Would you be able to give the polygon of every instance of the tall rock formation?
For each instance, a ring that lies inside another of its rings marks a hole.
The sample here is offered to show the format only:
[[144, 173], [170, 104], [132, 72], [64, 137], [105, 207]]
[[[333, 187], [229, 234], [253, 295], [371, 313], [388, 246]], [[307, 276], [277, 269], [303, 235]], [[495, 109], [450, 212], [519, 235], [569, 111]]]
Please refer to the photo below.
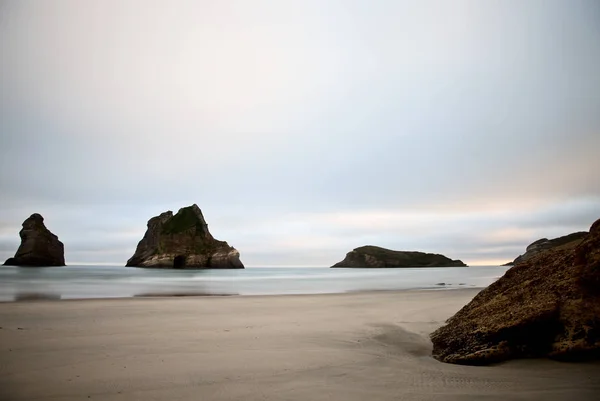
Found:
[[433, 357], [445, 362], [463, 364], [486, 364], [514, 358], [533, 357], [549, 357], [567, 360], [574, 360], [600, 357], [600, 219], [592, 225], [588, 235], [574, 248], [547, 250], [511, 268], [497, 281], [479, 293], [473, 300], [447, 321], [446, 325], [432, 333]]
[[573, 248], [583, 241], [588, 234], [588, 232], [577, 232], [550, 240], [546, 238], [543, 238], [536, 241], [527, 246], [525, 253], [519, 256], [513, 261], [505, 264], [506, 265], [514, 265], [528, 260], [540, 254], [541, 253], [551, 249], [568, 249]]
[[386, 268], [409, 267], [462, 267], [467, 266], [461, 260], [453, 260], [439, 254], [426, 253], [413, 251], [396, 251], [374, 246], [364, 246], [355, 249], [347, 254], [344, 260], [333, 265], [334, 268], [340, 267], [363, 268]]
[[147, 230], [143, 238], [139, 243], [134, 254], [127, 262], [126, 266], [141, 267], [172, 268], [178, 269], [193, 268], [221, 268], [226, 269], [245, 268], [239, 258], [239, 252], [225, 242], [214, 239], [208, 230], [208, 226], [199, 207], [195, 204], [191, 206], [182, 208], [174, 216], [172, 211], [168, 211], [150, 219], [147, 225]]
[[19, 233], [21, 239], [21, 243], [14, 257], [7, 260], [3, 265], [22, 266], [64, 266], [65, 264], [63, 243], [59, 241], [58, 237], [48, 230], [44, 224], [44, 219], [40, 214], [34, 213], [22, 223], [22, 228]]

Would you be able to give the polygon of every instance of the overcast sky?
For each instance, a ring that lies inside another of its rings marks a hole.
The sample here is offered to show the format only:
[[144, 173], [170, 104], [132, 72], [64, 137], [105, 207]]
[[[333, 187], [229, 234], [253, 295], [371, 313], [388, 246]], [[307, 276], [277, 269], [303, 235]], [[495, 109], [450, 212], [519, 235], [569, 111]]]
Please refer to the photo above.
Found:
[[600, 215], [600, 3], [596, 0], [417, 1], [379, 0], [99, 1], [0, 1], [0, 260], [14, 255], [22, 221], [36, 211], [44, 216], [47, 227], [65, 243], [66, 263], [124, 263], [132, 255], [150, 217], [197, 202], [214, 236], [237, 247], [246, 266], [330, 266], [355, 247], [370, 244], [401, 250], [437, 252], [472, 264], [493, 264], [514, 259], [531, 241], [587, 229]]

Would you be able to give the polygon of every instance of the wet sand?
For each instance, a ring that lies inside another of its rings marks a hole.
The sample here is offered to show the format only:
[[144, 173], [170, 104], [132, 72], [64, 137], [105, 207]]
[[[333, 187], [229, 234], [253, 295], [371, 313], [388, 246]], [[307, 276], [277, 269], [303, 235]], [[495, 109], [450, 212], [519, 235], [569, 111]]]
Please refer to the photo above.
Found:
[[430, 358], [431, 344], [427, 336], [474, 296], [477, 290], [377, 292], [328, 295], [229, 297], [190, 297], [63, 301], [38, 301], [0, 304], [0, 400], [349, 400], [600, 400], [600, 363], [571, 364], [545, 360], [520, 360], [488, 367], [473, 367], [444, 364]]

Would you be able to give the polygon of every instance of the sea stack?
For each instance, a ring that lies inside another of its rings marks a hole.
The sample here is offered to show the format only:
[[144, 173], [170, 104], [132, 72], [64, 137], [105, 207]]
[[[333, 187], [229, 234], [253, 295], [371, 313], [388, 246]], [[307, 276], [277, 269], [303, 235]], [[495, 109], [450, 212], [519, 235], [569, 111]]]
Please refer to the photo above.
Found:
[[498, 280], [478, 294], [473, 300], [447, 321], [445, 325], [432, 333], [433, 355], [438, 360], [451, 363], [481, 365], [517, 358], [534, 357], [547, 357], [565, 360], [580, 360], [600, 357], [600, 219], [592, 225], [588, 235], [574, 248], [562, 249], [550, 249], [512, 267]]
[[34, 213], [22, 223], [22, 228], [19, 233], [21, 239], [21, 243], [14, 257], [7, 260], [3, 265], [20, 266], [36, 266], [40, 267], [47, 266], [65, 266], [64, 251], [64, 246], [57, 236], [48, 230], [44, 224], [44, 219], [40, 214]]
[[210, 268], [215, 269], [233, 269], [244, 268], [238, 251], [223, 241], [216, 240], [210, 233], [207, 224], [199, 207], [195, 204], [191, 206], [182, 208], [174, 216], [172, 211], [168, 211], [150, 219], [147, 224], [147, 230], [143, 238], [139, 243], [134, 254], [127, 262], [126, 266], [137, 267], [188, 269]]
[[463, 267], [468, 266], [459, 260], [453, 260], [443, 255], [413, 251], [396, 251], [374, 246], [362, 246], [346, 254], [346, 258], [332, 266], [334, 268], [342, 267], [357, 268], [391, 268], [414, 267]]

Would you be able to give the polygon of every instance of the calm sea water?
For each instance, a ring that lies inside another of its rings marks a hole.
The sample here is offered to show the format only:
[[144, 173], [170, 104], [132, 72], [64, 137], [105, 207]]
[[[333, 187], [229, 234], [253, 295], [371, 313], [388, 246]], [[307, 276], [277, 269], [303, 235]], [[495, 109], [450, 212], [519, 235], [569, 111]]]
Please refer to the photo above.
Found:
[[392, 269], [338, 269], [305, 267], [301, 268], [248, 268], [240, 270], [172, 270], [131, 268], [119, 266], [78, 266], [35, 268], [24, 268], [0, 266], [0, 301], [8, 301], [36, 299], [64, 299], [130, 297], [140, 296], [231, 295], [306, 294], [331, 293], [378, 290], [484, 288], [504, 274], [506, 267], [412, 268]]

